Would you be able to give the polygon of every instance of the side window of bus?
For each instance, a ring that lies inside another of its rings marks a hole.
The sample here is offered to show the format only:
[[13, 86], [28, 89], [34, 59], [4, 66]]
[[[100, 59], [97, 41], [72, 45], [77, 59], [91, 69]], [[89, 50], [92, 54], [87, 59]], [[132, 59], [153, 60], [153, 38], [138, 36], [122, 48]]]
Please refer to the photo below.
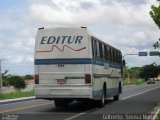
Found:
[[116, 63], [118, 63], [119, 55], [118, 56], [118, 51], [116, 49]]
[[122, 64], [122, 55], [120, 51], [120, 64]]
[[110, 62], [113, 62], [113, 50], [110, 46]]
[[112, 47], [112, 62], [114, 62], [114, 49]]
[[104, 45], [104, 58], [107, 62], [108, 53], [107, 49], [107, 45]]
[[110, 51], [109, 46], [105, 46], [107, 47], [107, 60], [110, 61]]
[[114, 61], [116, 64], [116, 50], [114, 48]]
[[119, 64], [120, 55], [118, 50], [116, 53], [117, 59], [117, 63]]
[[106, 45], [102, 44], [102, 59], [105, 60], [105, 46]]
[[118, 63], [121, 64], [121, 54], [122, 53], [118, 52], [118, 58], [119, 56], [118, 61]]
[[118, 50], [115, 50], [115, 62], [116, 64], [118, 60], [117, 51]]
[[122, 59], [121, 52], [118, 52], [118, 64], [121, 64], [122, 60], [120, 59]]
[[108, 49], [108, 59], [111, 63], [111, 50], [109, 46]]
[[105, 47], [104, 49], [105, 45], [103, 43], [102, 45], [102, 52], [103, 60], [105, 60]]
[[115, 62], [115, 51], [112, 47], [112, 62], [116, 63]]
[[93, 58], [96, 58], [96, 43], [95, 39], [92, 38], [92, 52]]
[[99, 58], [100, 58], [100, 54], [99, 47], [99, 43], [100, 42], [96, 41], [96, 57]]
[[99, 58], [102, 59], [103, 57], [102, 45], [103, 44], [99, 42], [99, 50], [100, 54]]

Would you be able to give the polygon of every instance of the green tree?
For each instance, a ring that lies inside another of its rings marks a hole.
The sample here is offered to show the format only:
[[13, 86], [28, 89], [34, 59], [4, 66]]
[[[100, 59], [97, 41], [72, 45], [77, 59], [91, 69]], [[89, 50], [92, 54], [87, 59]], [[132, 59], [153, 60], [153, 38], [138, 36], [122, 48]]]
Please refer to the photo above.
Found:
[[5, 70], [4, 74], [3, 72], [2, 74], [2, 78], [3, 86], [9, 86], [9, 83], [8, 78], [12, 75], [8, 74], [8, 70]]
[[[157, 3], [158, 1], [159, 5], [157, 6], [152, 5], [151, 7], [151, 11], [149, 13], [155, 23], [159, 28], [160, 30], [160, 4], [160, 0], [157, 0]], [[160, 47], [160, 41], [159, 43], [160, 39], [159, 38], [159, 41], [158, 41], [153, 45], [155, 49], [159, 47]]]
[[131, 69], [130, 67], [131, 73], [131, 79], [134, 80], [139, 79], [140, 67], [132, 67]]
[[131, 71], [129, 67], [126, 66], [124, 69], [125, 78], [128, 78], [129, 81], [131, 75]]
[[29, 80], [33, 79], [33, 76], [31, 75], [26, 75], [25, 74], [24, 79]]
[[9, 84], [10, 85], [11, 85], [18, 89], [24, 89], [26, 85], [24, 79], [22, 77], [18, 76], [11, 76], [8, 78]]
[[135, 80], [139, 78], [140, 68], [141, 67], [136, 67], [128, 68], [130, 67], [125, 67], [125, 78], [127, 78], [129, 80]]
[[151, 16], [153, 20], [159, 28], [160, 30], [160, 0], [157, 0], [158, 3], [159, 1], [159, 5], [157, 6], [152, 5], [151, 7], [150, 16]]
[[149, 65], [146, 65], [141, 68], [140, 77], [145, 79], [148, 78], [153, 78], [157, 77], [160, 72], [160, 66], [158, 66], [154, 63], [153, 63]]

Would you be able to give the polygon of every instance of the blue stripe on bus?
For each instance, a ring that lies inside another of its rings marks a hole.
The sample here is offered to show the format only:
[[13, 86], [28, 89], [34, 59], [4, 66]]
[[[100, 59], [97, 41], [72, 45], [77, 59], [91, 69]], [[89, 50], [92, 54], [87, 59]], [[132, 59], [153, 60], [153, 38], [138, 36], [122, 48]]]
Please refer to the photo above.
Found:
[[56, 59], [58, 60], [54, 59], [36, 59], [35, 61], [35, 65], [39, 65], [42, 64], [40, 65], [45, 64], [92, 64], [92, 60], [90, 59], [63, 59], [65, 60], [61, 59]]
[[121, 65], [107, 62], [102, 61], [93, 59], [35, 59], [35, 65], [41, 65], [56, 64], [94, 64], [104, 66], [105, 63], [108, 63], [109, 65], [109, 67], [116, 68], [121, 68]]

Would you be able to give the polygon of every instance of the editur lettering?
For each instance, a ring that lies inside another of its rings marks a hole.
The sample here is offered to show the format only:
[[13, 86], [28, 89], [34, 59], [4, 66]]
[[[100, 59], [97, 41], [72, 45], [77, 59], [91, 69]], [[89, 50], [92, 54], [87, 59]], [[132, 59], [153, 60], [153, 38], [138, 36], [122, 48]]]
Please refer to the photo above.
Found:
[[41, 40], [40, 44], [81, 44], [83, 37], [84, 36], [56, 36], [58, 37], [52, 36], [43, 36]]

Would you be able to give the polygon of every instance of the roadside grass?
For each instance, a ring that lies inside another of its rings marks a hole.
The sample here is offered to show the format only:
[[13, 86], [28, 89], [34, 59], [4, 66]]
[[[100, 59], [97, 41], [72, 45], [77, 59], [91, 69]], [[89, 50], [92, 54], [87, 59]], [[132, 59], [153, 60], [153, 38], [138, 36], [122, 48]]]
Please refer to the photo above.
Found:
[[27, 91], [23, 92], [18, 92], [4, 93], [0, 93], [0, 100], [10, 99], [17, 98], [27, 97], [34, 96], [34, 91]]
[[131, 80], [125, 79], [123, 82], [124, 85], [139, 85], [145, 83], [145, 80], [143, 79]]
[[159, 112], [155, 120], [160, 120], [160, 112]]

